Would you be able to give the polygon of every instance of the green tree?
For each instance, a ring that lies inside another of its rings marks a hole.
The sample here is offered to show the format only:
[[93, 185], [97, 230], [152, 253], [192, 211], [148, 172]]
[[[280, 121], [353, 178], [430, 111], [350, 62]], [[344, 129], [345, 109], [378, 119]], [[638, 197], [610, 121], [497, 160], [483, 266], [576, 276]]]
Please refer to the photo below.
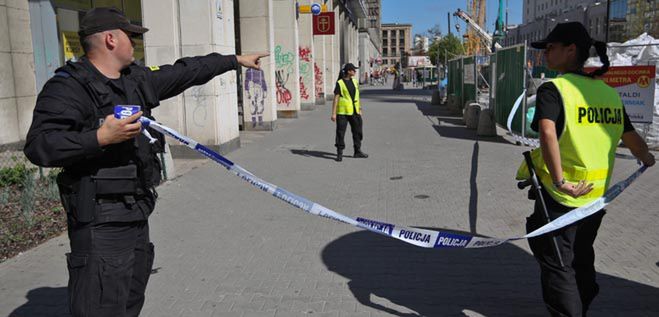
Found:
[[[437, 65], [437, 61], [443, 64], [445, 60], [451, 59], [459, 55], [464, 54], [465, 51], [462, 43], [457, 37], [452, 34], [442, 38], [438, 41], [433, 42], [429, 49], [429, 57], [433, 65]], [[445, 57], [448, 55], [448, 58]]]

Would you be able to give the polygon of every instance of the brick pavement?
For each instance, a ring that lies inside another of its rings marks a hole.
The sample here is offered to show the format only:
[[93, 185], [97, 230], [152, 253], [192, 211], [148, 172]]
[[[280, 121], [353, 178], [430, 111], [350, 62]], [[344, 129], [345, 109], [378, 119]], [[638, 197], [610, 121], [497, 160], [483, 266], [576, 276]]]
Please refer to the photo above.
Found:
[[[306, 214], [247, 185], [214, 164], [205, 164], [160, 187], [161, 199], [151, 221], [152, 237], [156, 246], [155, 272], [150, 282], [142, 316], [545, 316], [540, 296], [538, 269], [524, 241], [484, 250], [426, 250], [325, 219]], [[507, 136], [480, 140], [442, 107], [429, 106], [429, 91], [407, 90], [394, 96], [390, 90], [364, 89], [363, 94], [365, 131], [364, 150], [372, 156], [366, 160], [347, 157], [340, 163], [333, 161], [333, 125], [329, 118], [329, 105], [310, 112], [302, 112], [298, 120], [279, 120], [277, 130], [271, 133], [244, 133], [243, 147], [228, 157], [262, 178], [350, 216], [361, 216], [399, 224], [464, 231], [503, 237], [522, 234], [531, 205], [512, 179], [524, 148], [510, 144]], [[659, 185], [658, 168], [651, 169], [611, 205], [595, 245], [601, 292], [592, 307], [592, 316], [654, 316], [658, 314], [659, 282], [659, 232], [653, 227], [659, 220], [656, 204]], [[66, 316], [66, 273], [63, 254], [67, 249], [67, 239], [63, 235], [0, 265], [0, 316]], [[615, 177], [627, 176], [635, 167], [632, 161], [618, 160]]]

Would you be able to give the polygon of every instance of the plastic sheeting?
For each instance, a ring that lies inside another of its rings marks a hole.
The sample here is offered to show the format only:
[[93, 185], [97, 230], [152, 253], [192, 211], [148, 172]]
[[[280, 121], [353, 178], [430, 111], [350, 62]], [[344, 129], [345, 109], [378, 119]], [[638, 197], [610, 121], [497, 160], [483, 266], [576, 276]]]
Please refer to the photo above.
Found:
[[[655, 39], [646, 33], [644, 33], [636, 38], [623, 43], [617, 43], [613, 42], [608, 44], [609, 47], [607, 52], [612, 66], [626, 66], [649, 65], [655, 65], [656, 73], [655, 78], [659, 79], [659, 39]], [[654, 111], [653, 114], [653, 123], [648, 127], [644, 124], [635, 124], [636, 129], [640, 134], [645, 136], [650, 148], [659, 150], [659, 85], [655, 79]], [[598, 57], [588, 58], [585, 66], [599, 67], [601, 64]]]

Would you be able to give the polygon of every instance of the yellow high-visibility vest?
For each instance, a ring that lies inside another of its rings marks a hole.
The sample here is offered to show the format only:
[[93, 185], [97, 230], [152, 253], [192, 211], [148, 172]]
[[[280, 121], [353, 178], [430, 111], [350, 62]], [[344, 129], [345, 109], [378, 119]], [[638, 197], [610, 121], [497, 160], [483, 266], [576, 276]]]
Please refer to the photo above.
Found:
[[[613, 170], [616, 148], [624, 130], [624, 108], [617, 91], [600, 80], [574, 74], [565, 74], [552, 80], [562, 98], [564, 109], [565, 120], [564, 129], [558, 141], [563, 172], [563, 176], [567, 182], [576, 183], [584, 179], [587, 184], [593, 183], [593, 189], [589, 194], [575, 198], [556, 189], [550, 174], [542, 156], [541, 148], [531, 151], [532, 161], [540, 181], [552, 198], [563, 205], [571, 207], [579, 207], [587, 204], [602, 196], [608, 188]], [[524, 161], [517, 172], [517, 179], [525, 179], [529, 178], [528, 169]]]
[[342, 79], [338, 80], [339, 85], [341, 93], [337, 107], [337, 115], [352, 115], [355, 110], [357, 114], [361, 114], [360, 107], [360, 101], [358, 83], [357, 79], [351, 78], [355, 88], [355, 92], [354, 101], [352, 99], [345, 83]]

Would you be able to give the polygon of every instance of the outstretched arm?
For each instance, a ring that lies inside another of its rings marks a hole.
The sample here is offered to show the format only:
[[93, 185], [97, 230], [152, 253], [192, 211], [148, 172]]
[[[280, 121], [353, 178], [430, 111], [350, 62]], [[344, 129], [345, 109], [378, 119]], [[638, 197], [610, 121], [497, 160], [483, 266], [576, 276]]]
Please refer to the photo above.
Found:
[[178, 60], [172, 65], [164, 65], [157, 68], [153, 68], [149, 73], [150, 81], [153, 88], [160, 100], [168, 99], [181, 93], [185, 90], [193, 86], [205, 84], [216, 76], [231, 70], [237, 69], [239, 65], [258, 69], [260, 65], [259, 59], [269, 55], [265, 54], [254, 54], [241, 56], [231, 55], [224, 56], [215, 52], [205, 56], [189, 57], [182, 58]]

